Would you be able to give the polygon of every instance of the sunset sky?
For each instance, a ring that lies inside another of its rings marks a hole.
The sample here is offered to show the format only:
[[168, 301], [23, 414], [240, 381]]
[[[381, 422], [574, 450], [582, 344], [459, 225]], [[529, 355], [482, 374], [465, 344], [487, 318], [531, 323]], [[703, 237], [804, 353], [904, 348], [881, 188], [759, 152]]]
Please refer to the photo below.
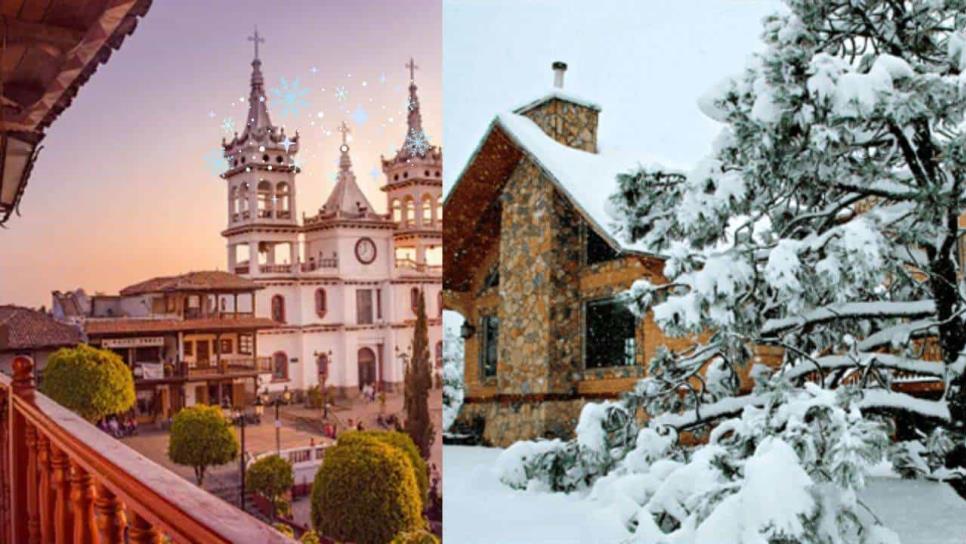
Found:
[[[352, 129], [351, 154], [357, 179], [377, 210], [386, 210], [378, 157], [393, 154], [404, 140], [409, 56], [415, 57], [424, 128], [431, 142], [441, 146], [441, 17], [439, 0], [358, 0], [291, 0], [271, 3], [254, 0], [210, 1], [168, 0], [155, 3], [135, 32], [81, 90], [75, 100], [49, 130], [20, 208], [23, 217], [14, 216], [0, 234], [0, 304], [50, 305], [50, 291], [83, 287], [89, 292], [116, 293], [121, 287], [154, 276], [226, 267], [225, 243], [219, 232], [226, 227], [226, 182], [217, 177], [220, 142], [232, 120], [240, 132], [246, 110], [253, 45], [246, 40], [255, 24], [266, 41], [260, 47], [272, 122], [300, 132], [302, 173], [297, 176], [297, 213], [315, 214], [334, 183], [340, 134], [334, 128], [345, 119]], [[287, 108], [282, 94], [299, 97]]]

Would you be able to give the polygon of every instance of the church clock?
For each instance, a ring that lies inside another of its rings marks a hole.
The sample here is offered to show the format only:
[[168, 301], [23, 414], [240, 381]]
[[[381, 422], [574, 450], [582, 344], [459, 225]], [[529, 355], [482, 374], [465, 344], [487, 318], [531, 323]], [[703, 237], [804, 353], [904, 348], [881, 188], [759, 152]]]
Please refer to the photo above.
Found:
[[376, 246], [372, 239], [367, 237], [363, 237], [358, 240], [355, 246], [355, 254], [360, 263], [368, 265], [372, 263], [375, 260], [377, 251]]

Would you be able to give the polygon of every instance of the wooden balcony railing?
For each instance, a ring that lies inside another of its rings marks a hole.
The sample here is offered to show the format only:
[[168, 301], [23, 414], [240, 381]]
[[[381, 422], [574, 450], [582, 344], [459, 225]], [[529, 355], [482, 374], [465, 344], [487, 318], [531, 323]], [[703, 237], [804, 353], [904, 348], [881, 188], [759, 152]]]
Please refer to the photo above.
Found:
[[250, 358], [224, 359], [219, 363], [215, 361], [201, 362], [196, 362], [192, 364], [184, 363], [178, 366], [181, 370], [179, 375], [187, 376], [210, 375], [216, 374], [223, 375], [229, 375], [235, 373], [249, 373], [253, 371], [260, 373], [268, 373], [272, 372], [271, 357], [254, 357]]
[[125, 543], [159, 544], [166, 537], [176, 543], [235, 543], [239, 542], [294, 543], [290, 539], [245, 513], [149, 460], [34, 389], [33, 364], [27, 357], [17, 357], [13, 363], [14, 379], [0, 375], [0, 540], [3, 544], [69, 542], [90, 544]]
[[260, 271], [264, 273], [288, 273], [292, 272], [293, 264], [265, 264], [260, 266]]

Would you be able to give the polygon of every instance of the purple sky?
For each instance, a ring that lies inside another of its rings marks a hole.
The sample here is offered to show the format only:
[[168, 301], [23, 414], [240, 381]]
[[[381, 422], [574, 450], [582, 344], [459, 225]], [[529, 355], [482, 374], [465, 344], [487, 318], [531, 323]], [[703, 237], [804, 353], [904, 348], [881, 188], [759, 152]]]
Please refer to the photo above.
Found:
[[[246, 110], [252, 46], [246, 39], [255, 24], [266, 41], [260, 48], [272, 122], [300, 132], [302, 172], [297, 178], [298, 213], [314, 214], [333, 185], [340, 134], [333, 129], [345, 119], [353, 130], [351, 153], [356, 177], [377, 211], [386, 209], [378, 156], [392, 154], [404, 140], [408, 73], [403, 64], [415, 57], [424, 128], [433, 144], [441, 144], [441, 9], [439, 0], [289, 0], [281, 3], [252, 0], [156, 1], [138, 29], [94, 76], [49, 131], [21, 205], [22, 218], [14, 216], [0, 235], [0, 304], [50, 305], [50, 291], [77, 288], [114, 293], [124, 286], [153, 276], [226, 267], [225, 244], [219, 233], [226, 225], [226, 188], [214, 169], [226, 117], [241, 128]], [[289, 109], [274, 89], [282, 90], [282, 79], [307, 93]], [[344, 100], [337, 98], [339, 88], [346, 92]]]

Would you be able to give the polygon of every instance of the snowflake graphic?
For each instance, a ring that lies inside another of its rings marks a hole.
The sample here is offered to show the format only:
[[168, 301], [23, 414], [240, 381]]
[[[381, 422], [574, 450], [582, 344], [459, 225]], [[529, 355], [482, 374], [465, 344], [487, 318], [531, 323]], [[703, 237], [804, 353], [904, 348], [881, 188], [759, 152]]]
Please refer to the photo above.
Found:
[[410, 156], [424, 156], [430, 147], [429, 143], [424, 132], [420, 130], [411, 129], [406, 138], [404, 147]]
[[303, 159], [299, 157], [293, 157], [291, 160], [291, 164], [297, 169], [301, 171], [303, 169], [304, 163]]
[[343, 102], [347, 100], [348, 96], [348, 91], [342, 86], [337, 86], [335, 90], [335, 97], [339, 102]]
[[222, 131], [229, 135], [233, 134], [235, 130], [235, 123], [232, 117], [226, 117], [221, 124]]
[[364, 125], [367, 121], [369, 116], [367, 111], [360, 105], [359, 105], [352, 114], [353, 121], [360, 126]]
[[289, 82], [282, 77], [280, 86], [272, 89], [272, 93], [281, 102], [282, 106], [281, 115], [285, 117], [299, 114], [308, 104], [307, 100], [304, 98], [309, 92], [308, 88], [301, 87], [298, 77]]
[[418, 108], [418, 101], [413, 98], [414, 97], [410, 97], [406, 99], [405, 103], [405, 107], [407, 111], [412, 111]]
[[224, 157], [223, 152], [220, 148], [215, 148], [208, 151], [205, 155], [203, 159], [206, 165], [207, 170], [213, 175], [219, 175], [229, 167], [229, 164], [226, 158]]
[[280, 145], [282, 145], [286, 152], [289, 152], [289, 149], [293, 146], [295, 142], [292, 140], [286, 135], [285, 139], [282, 141]]

